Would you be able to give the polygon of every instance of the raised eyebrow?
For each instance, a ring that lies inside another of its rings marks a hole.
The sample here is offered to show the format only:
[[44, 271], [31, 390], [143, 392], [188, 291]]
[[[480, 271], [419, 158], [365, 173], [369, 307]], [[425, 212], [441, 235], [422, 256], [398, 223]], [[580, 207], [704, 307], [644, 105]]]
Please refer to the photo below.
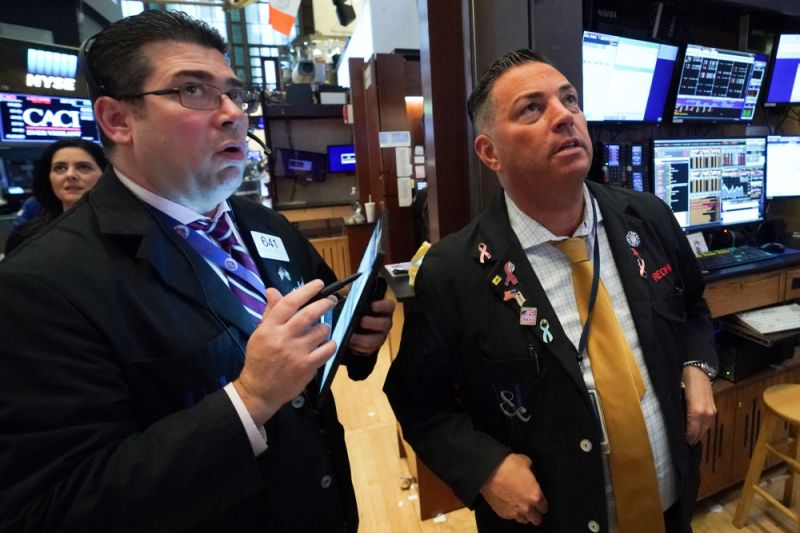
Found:
[[[215, 77], [207, 71], [199, 70], [183, 70], [174, 74], [173, 79], [184, 78], [189, 77], [198, 79], [206, 83], [213, 84]], [[225, 80], [224, 86], [240, 88], [244, 86], [243, 82], [237, 78], [233, 77], [230, 77]]]
[[562, 93], [573, 91], [577, 94], [577, 90], [573, 84], [569, 83], [565, 83], [559, 87], [559, 91]]

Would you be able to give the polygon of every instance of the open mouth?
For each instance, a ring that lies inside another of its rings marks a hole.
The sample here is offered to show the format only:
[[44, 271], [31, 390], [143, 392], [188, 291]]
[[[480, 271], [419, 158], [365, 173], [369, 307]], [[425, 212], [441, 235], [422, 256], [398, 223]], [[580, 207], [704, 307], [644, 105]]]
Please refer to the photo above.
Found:
[[578, 148], [582, 146], [581, 143], [576, 140], [575, 140], [568, 142], [563, 145], [555, 152], [558, 153], [569, 150], [574, 148]]

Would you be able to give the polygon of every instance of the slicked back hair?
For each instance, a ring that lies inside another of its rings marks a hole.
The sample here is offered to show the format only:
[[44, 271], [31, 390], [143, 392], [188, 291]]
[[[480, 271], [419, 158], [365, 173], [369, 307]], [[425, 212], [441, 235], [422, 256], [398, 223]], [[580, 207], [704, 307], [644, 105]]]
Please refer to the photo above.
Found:
[[[150, 10], [119, 20], [106, 27], [84, 44], [85, 53], [83, 69], [89, 82], [90, 95], [93, 102], [100, 96], [117, 96], [142, 92], [143, 83], [152, 73], [154, 68], [142, 50], [143, 45], [156, 42], [173, 42], [195, 44], [217, 50], [223, 55], [227, 55], [227, 44], [218, 31], [202, 21], [193, 18], [183, 12]], [[113, 142], [101, 132], [101, 140], [107, 148], [113, 147]]]
[[529, 63], [542, 63], [551, 65], [550, 61], [539, 52], [528, 49], [520, 49], [513, 52], [509, 52], [497, 59], [481, 77], [477, 85], [472, 92], [467, 103], [468, 114], [473, 125], [479, 133], [485, 128], [488, 119], [493, 115], [494, 107], [491, 96], [492, 89], [501, 75], [510, 69]]

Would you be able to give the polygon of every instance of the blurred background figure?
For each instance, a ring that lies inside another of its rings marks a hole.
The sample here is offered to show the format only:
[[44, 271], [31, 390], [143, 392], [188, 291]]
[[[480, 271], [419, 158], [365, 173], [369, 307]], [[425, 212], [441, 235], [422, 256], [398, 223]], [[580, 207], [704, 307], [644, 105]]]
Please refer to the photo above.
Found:
[[95, 186], [107, 163], [103, 150], [99, 145], [80, 139], [62, 139], [47, 147], [34, 168], [32, 181], [33, 197], [40, 207], [40, 215], [13, 227], [5, 246], [5, 253], [8, 254], [26, 239], [35, 234], [64, 212], [72, 208], [83, 195]]

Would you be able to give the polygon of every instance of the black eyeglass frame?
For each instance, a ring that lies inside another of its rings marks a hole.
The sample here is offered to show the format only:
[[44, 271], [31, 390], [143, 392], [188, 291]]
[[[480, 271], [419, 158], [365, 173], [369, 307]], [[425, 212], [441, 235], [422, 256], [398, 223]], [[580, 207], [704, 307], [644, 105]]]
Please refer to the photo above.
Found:
[[[219, 109], [222, 105], [222, 96], [225, 95], [245, 113], [249, 113], [255, 111], [260, 101], [260, 97], [257, 90], [238, 87], [225, 91], [211, 84], [200, 82], [186, 82], [180, 86], [132, 94], [113, 96], [111, 97], [120, 100], [124, 100], [140, 98], [149, 95], [154, 95], [161, 96], [173, 94], [177, 94], [180, 105], [188, 109], [197, 110], [214, 110]], [[186, 86], [201, 86], [210, 88], [215, 90], [219, 93], [217, 96], [217, 103], [215, 107], [192, 107], [184, 102], [182, 97], [183, 91]], [[248, 94], [253, 98], [243, 99], [238, 104], [230, 93], [235, 90], [240, 90], [244, 95]]]

